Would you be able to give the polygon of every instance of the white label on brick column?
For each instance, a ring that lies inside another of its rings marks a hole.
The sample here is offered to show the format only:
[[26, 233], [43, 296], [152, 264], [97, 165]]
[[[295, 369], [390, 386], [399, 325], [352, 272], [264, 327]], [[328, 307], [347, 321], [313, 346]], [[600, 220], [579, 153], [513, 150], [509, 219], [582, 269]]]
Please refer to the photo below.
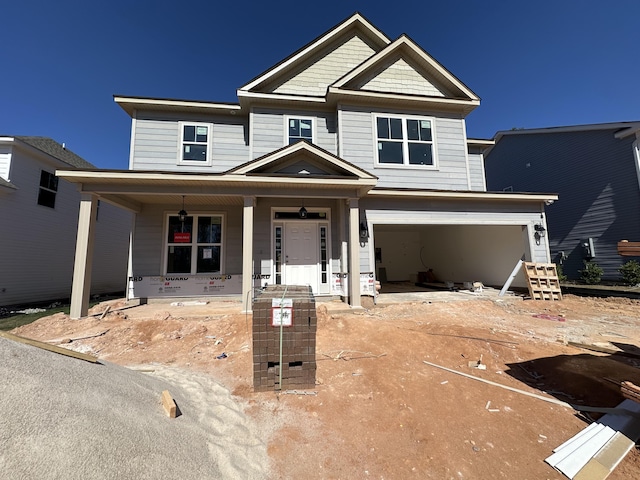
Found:
[[272, 321], [271, 325], [275, 327], [283, 326], [288, 327], [292, 326], [293, 310], [293, 299], [281, 299], [273, 298], [272, 301]]

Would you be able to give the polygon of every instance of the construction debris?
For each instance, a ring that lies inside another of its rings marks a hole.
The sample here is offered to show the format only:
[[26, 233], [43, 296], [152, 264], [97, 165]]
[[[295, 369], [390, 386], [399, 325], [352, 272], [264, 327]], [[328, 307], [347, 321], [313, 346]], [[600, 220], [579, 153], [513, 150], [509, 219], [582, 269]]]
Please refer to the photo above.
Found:
[[177, 412], [177, 407], [173, 398], [168, 390], [162, 391], [161, 400], [162, 404], [165, 411], [170, 418], [176, 418]]
[[63, 355], [75, 358], [94, 363], [98, 363], [98, 358], [94, 356], [77, 352], [35, 340], [22, 337], [8, 333], [9, 332], [0, 331], [0, 337], [1, 337], [18, 342], [39, 348]]

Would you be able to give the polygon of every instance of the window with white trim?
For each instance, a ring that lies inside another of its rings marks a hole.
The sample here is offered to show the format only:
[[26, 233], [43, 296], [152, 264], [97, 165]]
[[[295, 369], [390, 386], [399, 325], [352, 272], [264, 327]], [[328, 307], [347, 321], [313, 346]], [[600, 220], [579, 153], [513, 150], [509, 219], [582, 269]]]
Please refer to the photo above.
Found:
[[375, 115], [377, 164], [382, 165], [401, 165], [434, 167], [436, 163], [433, 129], [434, 125], [434, 118], [384, 115]]
[[191, 215], [186, 217], [182, 223], [177, 215], [169, 215], [167, 224], [166, 246], [166, 274], [189, 274], [222, 273], [223, 245], [223, 215]]
[[287, 121], [288, 125], [288, 144], [294, 143], [300, 140], [305, 140], [313, 144], [313, 119], [309, 118], [293, 117], [288, 117]]
[[199, 123], [181, 123], [181, 150], [179, 159], [180, 163], [195, 164], [206, 164], [210, 163], [210, 153], [211, 125]]
[[37, 204], [51, 208], [55, 208], [55, 203], [58, 186], [58, 178], [52, 173], [42, 170], [41, 173]]

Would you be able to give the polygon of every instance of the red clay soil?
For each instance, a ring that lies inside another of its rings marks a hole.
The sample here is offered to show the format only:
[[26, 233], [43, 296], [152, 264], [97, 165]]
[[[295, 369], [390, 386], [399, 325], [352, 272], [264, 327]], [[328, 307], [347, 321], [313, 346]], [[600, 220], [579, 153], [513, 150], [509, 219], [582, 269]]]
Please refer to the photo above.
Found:
[[[561, 302], [529, 301], [516, 297], [449, 302], [421, 302], [374, 306], [359, 312], [339, 313], [337, 303], [318, 304], [317, 361], [317, 386], [306, 395], [252, 392], [251, 317], [239, 313], [238, 303], [220, 302], [199, 306], [146, 305], [117, 311], [125, 302], [109, 302], [112, 311], [102, 319], [97, 316], [74, 321], [59, 313], [13, 331], [19, 335], [66, 345], [75, 350], [93, 353], [104, 360], [128, 366], [162, 363], [206, 373], [249, 404], [247, 412], [259, 422], [277, 422], [282, 426], [268, 442], [273, 467], [271, 478], [375, 479], [557, 479], [566, 478], [543, 462], [553, 449], [587, 426], [589, 422], [575, 410], [483, 383], [428, 365], [424, 361], [532, 393], [578, 405], [612, 407], [624, 400], [615, 382], [627, 380], [640, 385], [640, 358], [620, 354], [603, 354], [565, 345], [573, 341], [637, 354], [640, 337], [640, 301], [619, 298], [597, 299], [567, 295]], [[640, 478], [640, 453], [634, 448], [609, 478], [614, 480]], [[486, 364], [486, 370], [469, 367], [470, 361]], [[94, 313], [104, 312], [107, 303], [94, 307]], [[228, 357], [216, 359], [223, 351]]]

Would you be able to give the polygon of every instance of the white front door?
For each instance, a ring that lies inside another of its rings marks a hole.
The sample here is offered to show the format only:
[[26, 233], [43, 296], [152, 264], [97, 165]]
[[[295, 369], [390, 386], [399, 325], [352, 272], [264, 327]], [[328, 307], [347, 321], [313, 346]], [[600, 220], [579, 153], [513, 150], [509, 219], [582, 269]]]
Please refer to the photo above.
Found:
[[285, 236], [283, 256], [284, 256], [284, 283], [290, 285], [311, 285], [314, 294], [319, 294], [319, 258], [318, 235], [318, 224], [312, 221], [303, 221], [301, 222], [287, 222], [285, 225]]

